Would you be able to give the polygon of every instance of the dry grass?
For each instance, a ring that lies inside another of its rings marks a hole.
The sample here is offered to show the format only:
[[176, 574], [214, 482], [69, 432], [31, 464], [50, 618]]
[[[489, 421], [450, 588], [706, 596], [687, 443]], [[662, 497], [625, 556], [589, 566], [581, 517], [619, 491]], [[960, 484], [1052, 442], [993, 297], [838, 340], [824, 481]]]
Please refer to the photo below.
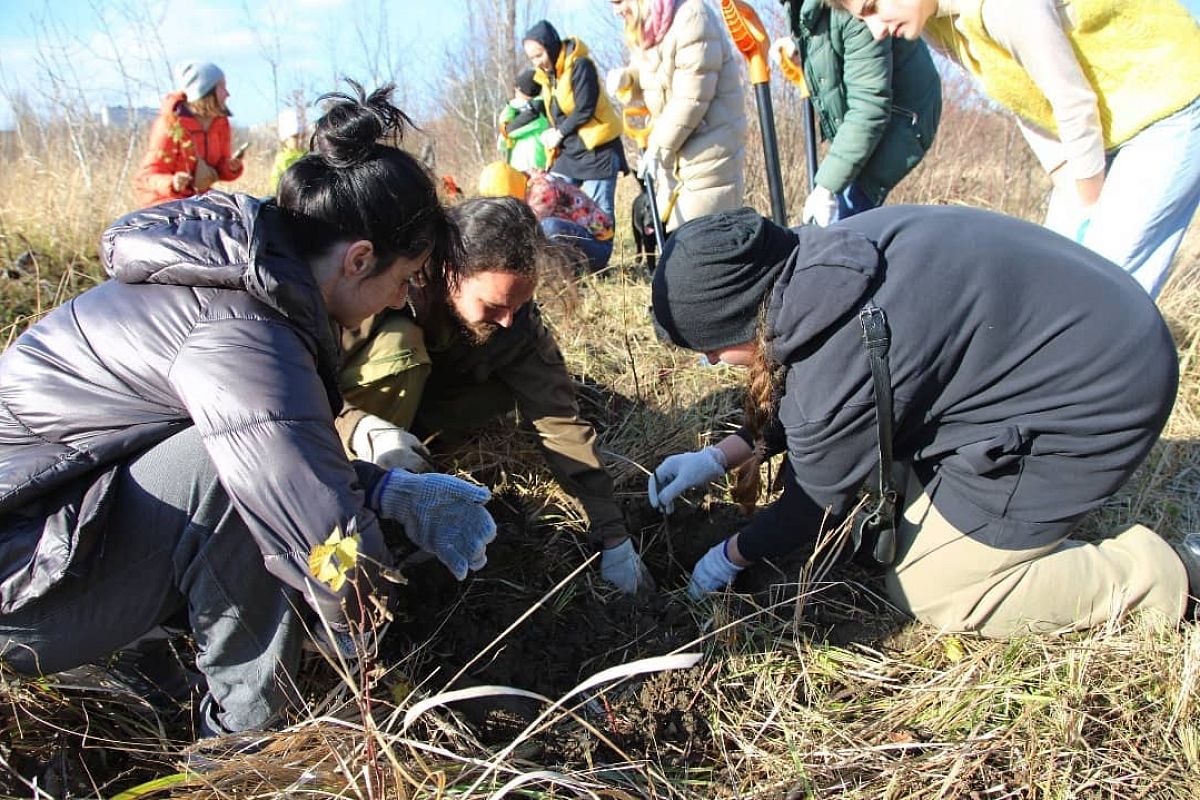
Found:
[[[1135, 620], [1088, 634], [995, 641], [944, 635], [898, 620], [862, 581], [844, 577], [792, 587], [694, 608], [705, 654], [691, 702], [707, 720], [706, 758], [681, 765], [667, 744], [600, 764], [583, 759], [543, 762], [517, 741], [485, 743], [455, 714], [433, 709], [405, 730], [404, 713], [441, 686], [420, 683], [437, 664], [437, 641], [413, 644], [406, 656], [371, 680], [338, 680], [334, 668], [314, 668], [309, 713], [252, 755], [207, 754], [218, 769], [141, 795], [160, 797], [502, 797], [746, 797], [1195, 798], [1200, 796], [1200, 631]], [[739, 377], [730, 370], [698, 367], [692, 355], [657, 345], [648, 322], [648, 281], [629, 264], [632, 250], [622, 227], [616, 268], [582, 282], [573, 304], [548, 299], [548, 312], [572, 371], [579, 377], [585, 414], [602, 421], [602, 445], [622, 498], [641, 503], [646, 470], [666, 454], [693, 447], [736, 424]], [[94, 242], [109, 219], [132, 205], [119, 179], [125, 151], [95, 154], [89, 191], [65, 142], [31, 154], [8, 144], [0, 193], [0, 254], [11, 275], [0, 287], [0, 304], [12, 334], [57, 302], [99, 280]], [[145, 706], [127, 695], [11, 678], [0, 685], [0, 772], [68, 748], [95, 778], [75, 795], [100, 795], [181, 769], [192, 752], [171, 737]], [[1097, 535], [1137, 520], [1157, 527], [1168, 539], [1200, 527], [1200, 268], [1200, 227], [1193, 226], [1161, 305], [1178, 342], [1183, 384], [1165, 436], [1134, 480], [1089, 523], [1086, 532]], [[1010, 125], [988, 113], [951, 108], [932, 155], [893, 200], [968, 203], [1038, 219], [1046, 184]], [[546, 474], [528, 440], [491, 437], [463, 456], [459, 467], [495, 475], [547, 524], [579, 529], [582, 521]], [[569, 703], [539, 724], [561, 736], [606, 737], [605, 726]], [[269, 155], [262, 149], [239, 190], [263, 191]], [[594, 581], [561, 583], [545, 602], [564, 603], [569, 592], [596, 591]], [[752, 164], [751, 198], [766, 207], [760, 167]], [[798, 160], [801, 152], [785, 125], [780, 144]], [[801, 198], [793, 168], [788, 196]], [[360, 692], [369, 682], [373, 701], [365, 703]]]

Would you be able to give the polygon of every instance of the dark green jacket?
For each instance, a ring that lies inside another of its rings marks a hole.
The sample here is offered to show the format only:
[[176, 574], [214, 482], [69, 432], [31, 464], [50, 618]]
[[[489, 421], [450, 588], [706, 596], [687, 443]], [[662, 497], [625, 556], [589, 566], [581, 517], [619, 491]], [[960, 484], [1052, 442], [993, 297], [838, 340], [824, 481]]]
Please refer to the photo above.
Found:
[[888, 38], [877, 43], [865, 23], [841, 9], [830, 9], [820, 0], [781, 0], [787, 7], [789, 22], [820, 124], [822, 138], [832, 143], [816, 174], [816, 183], [836, 193], [854, 183], [879, 205], [895, 185], [920, 162], [933, 140], [941, 114], [941, 83], [925, 43]]

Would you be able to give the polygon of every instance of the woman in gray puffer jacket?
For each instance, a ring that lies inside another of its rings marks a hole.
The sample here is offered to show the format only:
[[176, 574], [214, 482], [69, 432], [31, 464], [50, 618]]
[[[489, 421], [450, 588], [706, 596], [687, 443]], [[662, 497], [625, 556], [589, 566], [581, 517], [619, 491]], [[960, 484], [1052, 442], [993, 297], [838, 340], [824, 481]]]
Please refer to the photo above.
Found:
[[487, 490], [447, 476], [416, 476], [347, 460], [332, 422], [342, 403], [337, 387], [339, 352], [336, 325], [353, 326], [388, 307], [404, 306], [409, 284], [457, 260], [457, 236], [437, 198], [433, 180], [413, 157], [378, 140], [402, 134], [409, 118], [389, 103], [391, 86], [367, 96], [353, 83], [357, 96], [339, 94], [314, 134], [314, 151], [284, 173], [277, 203], [215, 192], [138, 211], [116, 222], [103, 236], [100, 255], [112, 280], [60, 306], [21, 336], [0, 358], [0, 657], [19, 673], [48, 674], [105, 658], [166, 622], [186, 618], [197, 643], [197, 665], [207, 683], [198, 728], [208, 734], [270, 726], [287, 703], [305, 629], [346, 652], [374, 630], [367, 596], [386, 591], [378, 576], [389, 560], [376, 515], [399, 519], [411, 539], [438, 555], [459, 578], [481, 565], [495, 525], [483, 507]]

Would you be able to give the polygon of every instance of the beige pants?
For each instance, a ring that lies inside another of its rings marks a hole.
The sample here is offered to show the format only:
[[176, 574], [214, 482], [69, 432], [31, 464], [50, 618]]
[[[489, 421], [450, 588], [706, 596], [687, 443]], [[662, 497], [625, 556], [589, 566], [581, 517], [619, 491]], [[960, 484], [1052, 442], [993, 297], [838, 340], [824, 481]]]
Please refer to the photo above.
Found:
[[1188, 586], [1185, 568], [1171, 546], [1153, 531], [1137, 524], [1114, 537], [1094, 545], [1065, 538], [1032, 550], [1003, 550], [987, 546], [955, 529], [933, 505], [920, 483], [910, 474], [905, 512], [899, 530], [897, 566], [884, 577], [891, 601], [924, 622], [949, 632], [973, 631], [995, 639], [1023, 632], [1059, 632], [1092, 628], [1134, 610], [1153, 611], [1175, 621], [1184, 613]]

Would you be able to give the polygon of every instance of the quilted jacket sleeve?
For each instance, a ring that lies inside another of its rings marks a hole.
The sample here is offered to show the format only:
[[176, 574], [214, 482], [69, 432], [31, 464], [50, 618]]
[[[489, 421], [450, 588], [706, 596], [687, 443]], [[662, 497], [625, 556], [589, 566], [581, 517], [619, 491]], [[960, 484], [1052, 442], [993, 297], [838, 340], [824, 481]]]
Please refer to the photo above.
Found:
[[890, 40], [875, 41], [868, 27], [861, 21], [847, 15], [840, 15], [834, 18], [845, 20], [842, 43], [844, 47], [842, 75], [832, 78], [844, 82], [846, 113], [816, 174], [816, 183], [833, 192], [840, 192], [857, 177], [871, 157], [887, 129], [892, 103], [892, 44]]
[[[376, 516], [364, 506], [364, 488], [347, 458], [333, 426], [333, 414], [310, 352], [295, 329], [281, 321], [230, 317], [201, 320], [189, 335], [172, 368], [170, 378], [202, 436], [221, 481], [261, 549], [269, 572], [304, 594], [308, 603], [332, 624], [340, 626], [357, 615], [359, 593], [366, 594], [372, 586], [380, 587], [370, 563], [387, 561], [386, 551]], [[358, 582], [348, 581], [336, 591], [314, 579], [308, 565], [314, 547], [325, 542], [335, 529], [360, 534]]]
[[715, 95], [722, 63], [723, 51], [719, 37], [724, 33], [708, 23], [709, 18], [700, 6], [684, 5], [672, 23], [672, 34], [676, 36], [670, 69], [668, 98], [665, 106], [655, 119], [648, 148], [676, 153], [704, 118]]

